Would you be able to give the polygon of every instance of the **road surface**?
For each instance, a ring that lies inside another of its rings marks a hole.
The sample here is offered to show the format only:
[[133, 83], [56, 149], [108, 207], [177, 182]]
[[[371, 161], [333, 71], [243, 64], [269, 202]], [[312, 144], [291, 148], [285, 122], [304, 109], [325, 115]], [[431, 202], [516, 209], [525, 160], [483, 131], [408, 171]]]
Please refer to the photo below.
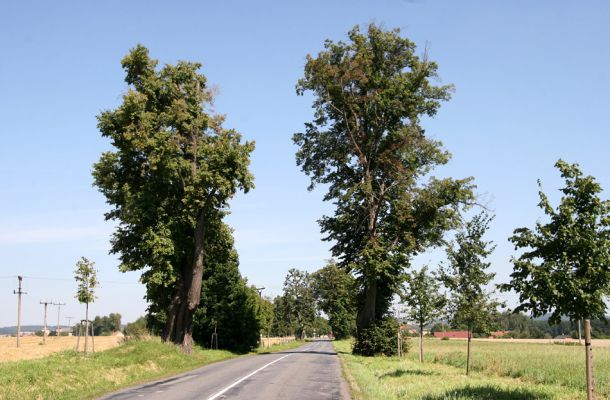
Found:
[[246, 400], [270, 400], [274, 399], [289, 400], [349, 400], [347, 385], [342, 376], [339, 361], [330, 341], [321, 340], [308, 343], [296, 349], [283, 352], [242, 357], [213, 364], [185, 373], [154, 382], [130, 388], [104, 396], [100, 400], [152, 399], [167, 400], [185, 400], [189, 399], [206, 400], [237, 399]]

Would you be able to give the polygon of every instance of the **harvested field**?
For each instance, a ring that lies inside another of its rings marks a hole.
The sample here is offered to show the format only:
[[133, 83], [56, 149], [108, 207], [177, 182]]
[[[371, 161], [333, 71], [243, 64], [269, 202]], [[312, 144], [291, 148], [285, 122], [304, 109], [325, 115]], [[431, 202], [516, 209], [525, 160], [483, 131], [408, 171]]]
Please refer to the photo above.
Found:
[[[46, 344], [42, 344], [42, 337], [32, 336], [20, 337], [20, 348], [16, 347], [16, 337], [4, 337], [0, 338], [0, 362], [32, 359], [39, 358], [64, 350], [74, 350], [76, 346], [77, 338], [73, 336], [47, 337]], [[121, 342], [122, 338], [113, 336], [95, 336], [95, 352], [109, 349], [117, 346]], [[81, 350], [83, 345], [83, 338], [81, 338], [80, 344]], [[90, 341], [89, 346], [92, 346]]]

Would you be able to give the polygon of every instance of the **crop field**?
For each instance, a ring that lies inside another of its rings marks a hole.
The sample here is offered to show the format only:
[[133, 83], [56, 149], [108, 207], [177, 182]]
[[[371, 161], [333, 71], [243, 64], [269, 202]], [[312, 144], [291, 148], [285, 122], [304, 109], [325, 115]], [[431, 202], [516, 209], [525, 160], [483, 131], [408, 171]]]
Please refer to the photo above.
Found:
[[[77, 338], [65, 336], [55, 337], [47, 337], [46, 344], [42, 344], [42, 337], [32, 336], [20, 337], [20, 348], [16, 347], [16, 337], [4, 337], [0, 338], [0, 362], [32, 359], [39, 358], [64, 350], [74, 350], [77, 342]], [[95, 350], [98, 351], [106, 350], [117, 346], [121, 342], [122, 338], [111, 336], [95, 336]], [[82, 336], [79, 344], [82, 350], [83, 342]], [[88, 345], [91, 346], [91, 341]]]
[[[412, 339], [410, 352], [404, 357], [361, 357], [351, 355], [351, 344], [348, 340], [335, 343], [356, 399], [420, 399], [424, 400], [457, 399], [492, 399], [496, 400], [527, 399], [549, 400], [554, 399], [585, 399], [584, 346], [542, 343], [526, 343], [482, 341], [475, 341], [473, 345], [471, 377], [465, 376], [466, 342], [459, 340], [448, 340], [426, 339], [424, 344], [425, 364], [420, 364], [417, 359], [417, 339]], [[610, 348], [599, 346], [594, 349], [596, 391], [599, 398], [610, 399]]]

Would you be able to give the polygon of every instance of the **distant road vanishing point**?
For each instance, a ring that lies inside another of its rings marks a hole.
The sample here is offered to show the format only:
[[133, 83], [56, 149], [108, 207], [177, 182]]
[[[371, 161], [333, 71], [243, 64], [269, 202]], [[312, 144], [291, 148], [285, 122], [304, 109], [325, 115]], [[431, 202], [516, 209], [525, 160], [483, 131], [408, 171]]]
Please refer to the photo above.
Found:
[[218, 400], [225, 399], [254, 400], [332, 400], [346, 400], [350, 398], [346, 382], [342, 376], [338, 357], [330, 341], [321, 340], [308, 343], [296, 349], [288, 351], [237, 358], [205, 366], [201, 368], [153, 382], [133, 387], [104, 396], [100, 400], [152, 399], [167, 400]]

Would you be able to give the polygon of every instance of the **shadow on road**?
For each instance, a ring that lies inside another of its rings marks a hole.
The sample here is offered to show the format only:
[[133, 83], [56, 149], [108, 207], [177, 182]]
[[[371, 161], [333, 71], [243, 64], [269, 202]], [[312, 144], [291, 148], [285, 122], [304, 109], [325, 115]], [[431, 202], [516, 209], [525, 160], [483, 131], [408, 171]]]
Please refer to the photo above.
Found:
[[322, 351], [309, 350], [305, 351], [282, 351], [274, 354], [309, 354], [328, 355], [337, 355], [337, 353], [336, 352]]

